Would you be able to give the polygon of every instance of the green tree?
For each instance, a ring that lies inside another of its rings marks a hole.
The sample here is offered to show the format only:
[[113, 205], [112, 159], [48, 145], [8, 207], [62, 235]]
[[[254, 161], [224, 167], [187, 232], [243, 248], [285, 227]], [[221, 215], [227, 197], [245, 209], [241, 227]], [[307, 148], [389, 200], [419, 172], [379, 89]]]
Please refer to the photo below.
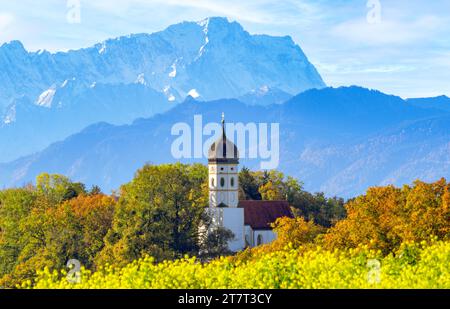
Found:
[[0, 278], [9, 273], [17, 266], [20, 254], [27, 242], [27, 241], [23, 236], [23, 226], [24, 222], [32, 208], [36, 198], [36, 195], [31, 188], [24, 188], [20, 189], [11, 189], [0, 191]]
[[228, 229], [221, 227], [210, 227], [208, 233], [205, 234], [200, 242], [199, 257], [204, 260], [209, 260], [217, 257], [224, 256], [232, 254], [228, 247], [228, 243], [235, 238], [235, 235]]
[[39, 195], [47, 199], [52, 205], [56, 205], [66, 200], [69, 200], [76, 197], [81, 194], [86, 194], [86, 192], [84, 184], [71, 182], [70, 179], [61, 175], [44, 173], [37, 176], [36, 181], [36, 190]]
[[242, 188], [243, 195], [240, 199], [247, 200], [260, 200], [262, 199], [261, 195], [259, 191], [259, 184], [255, 176], [254, 175], [248, 168], [244, 167], [239, 173], [239, 183], [241, 190]]
[[37, 270], [45, 267], [56, 268], [63, 268], [68, 258], [78, 258], [89, 267], [92, 262], [95, 251], [99, 243], [88, 242], [93, 239], [102, 240], [110, 226], [100, 219], [104, 218], [104, 212], [96, 210], [95, 196], [86, 202], [93, 208], [84, 217], [79, 215], [79, 208], [73, 205], [82, 205], [81, 201], [86, 198], [84, 184], [72, 182], [66, 177], [59, 175], [42, 174], [37, 177], [36, 186], [30, 186], [20, 189], [0, 191], [0, 286], [11, 287], [23, 281], [34, 277]]
[[204, 210], [207, 205], [208, 197], [206, 188], [207, 184], [207, 168], [201, 165], [166, 164], [157, 166], [147, 165], [138, 171], [132, 181], [121, 188], [121, 192], [111, 230], [105, 239], [107, 244], [99, 258], [99, 263], [110, 262], [125, 264], [134, 260], [146, 254], [151, 255], [160, 260], [178, 257], [184, 254], [196, 253], [199, 249], [198, 244], [200, 227], [205, 218]]

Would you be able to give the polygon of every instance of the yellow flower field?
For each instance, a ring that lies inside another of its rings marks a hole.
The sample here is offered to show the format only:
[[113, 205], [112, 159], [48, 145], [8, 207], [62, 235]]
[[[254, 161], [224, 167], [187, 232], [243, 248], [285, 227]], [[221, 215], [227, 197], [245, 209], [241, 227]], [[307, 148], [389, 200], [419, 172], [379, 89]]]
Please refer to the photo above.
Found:
[[313, 249], [289, 249], [261, 254], [248, 258], [221, 258], [208, 263], [202, 263], [194, 258], [189, 258], [156, 264], [153, 259], [149, 257], [136, 261], [121, 269], [108, 266], [94, 273], [82, 269], [80, 283], [70, 283], [64, 271], [60, 272], [45, 270], [39, 273], [35, 282], [30, 281], [23, 283], [22, 288], [73, 288], [90, 289], [94, 288], [173, 289], [185, 288], [194, 289], [233, 288], [306, 289], [367, 288], [450, 288], [450, 242], [435, 241], [428, 245], [424, 243], [418, 244], [411, 243], [405, 244], [395, 253], [382, 258], [380, 252], [371, 251], [365, 247], [355, 249], [328, 251], [320, 247]]

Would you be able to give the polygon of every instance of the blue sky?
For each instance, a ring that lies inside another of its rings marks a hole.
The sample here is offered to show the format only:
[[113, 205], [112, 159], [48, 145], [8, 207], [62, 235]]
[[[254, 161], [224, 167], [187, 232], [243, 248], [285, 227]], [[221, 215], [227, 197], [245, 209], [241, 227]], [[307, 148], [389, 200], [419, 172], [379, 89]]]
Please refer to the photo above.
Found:
[[318, 69], [327, 84], [331, 86], [351, 85], [355, 84], [406, 97], [434, 96], [444, 94], [450, 96], [450, 0], [315, 0], [110, 0], [80, 0], [80, 23], [68, 23], [68, 4], [79, 0], [0, 0], [0, 44], [15, 39], [22, 41], [28, 50], [46, 49], [52, 51], [74, 49], [89, 46], [106, 39], [132, 33], [153, 32], [163, 29], [171, 24], [186, 20], [200, 20], [209, 16], [226, 16], [241, 23], [250, 33], [265, 33], [273, 35], [290, 35], [303, 49], [311, 61]]

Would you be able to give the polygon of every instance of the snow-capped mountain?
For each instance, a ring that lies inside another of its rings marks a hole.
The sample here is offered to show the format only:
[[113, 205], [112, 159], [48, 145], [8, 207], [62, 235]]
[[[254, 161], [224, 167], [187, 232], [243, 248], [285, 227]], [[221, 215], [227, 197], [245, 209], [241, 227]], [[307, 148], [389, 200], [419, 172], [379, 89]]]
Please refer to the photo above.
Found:
[[61, 140], [93, 123], [103, 121], [118, 125], [129, 123], [137, 118], [146, 117], [169, 110], [176, 103], [168, 101], [166, 95], [140, 83], [128, 84], [107, 84], [95, 83], [88, 86], [81, 83], [75, 79], [65, 81], [61, 84], [53, 86], [44, 92], [35, 100], [31, 100], [25, 96], [15, 99], [7, 108], [0, 126], [0, 159], [4, 161], [14, 159], [21, 155], [26, 155], [41, 149], [53, 142]]
[[285, 102], [294, 97], [288, 93], [276, 88], [272, 88], [267, 86], [263, 86], [258, 89], [253, 90], [246, 94], [238, 98], [240, 101], [249, 105], [263, 105], [265, 106], [273, 104], [280, 104]]
[[[325, 86], [321, 77], [300, 48], [289, 36], [279, 37], [264, 35], [250, 35], [238, 22], [231, 22], [224, 18], [214, 17], [198, 22], [185, 22], [171, 26], [162, 31], [151, 34], [135, 34], [108, 40], [88, 48], [54, 53], [46, 51], [28, 52], [18, 40], [3, 44], [0, 49], [0, 145], [11, 149], [10, 155], [0, 154], [0, 162], [13, 159], [25, 154], [18, 145], [14, 145], [14, 134], [23, 136], [28, 140], [27, 151], [36, 151], [55, 141], [47, 132], [56, 131], [74, 133], [85, 125], [104, 120], [118, 125], [114, 120], [118, 117], [129, 123], [140, 110], [131, 110], [142, 106], [130, 100], [147, 101], [153, 108], [154, 112], [164, 111], [183, 101], [188, 96], [204, 100], [227, 98], [237, 98], [262, 87], [278, 90], [290, 96], [311, 88], [321, 88]], [[118, 101], [112, 97], [117, 88], [127, 85], [138, 85], [159, 92], [164, 99], [155, 101], [151, 98], [121, 95], [123, 100], [120, 104], [112, 104], [108, 101]], [[79, 118], [73, 118], [68, 126], [76, 131], [55, 127], [52, 115], [57, 115], [59, 109], [78, 114]], [[42, 127], [42, 141], [34, 144], [35, 128], [28, 132], [17, 130], [36, 122], [43, 123], [44, 118], [47, 124]], [[85, 115], [78, 113], [79, 96], [83, 96]], [[102, 96], [91, 97], [97, 92], [89, 90], [102, 84]], [[86, 109], [89, 101], [95, 101], [95, 113]], [[29, 106], [18, 111], [25, 102], [34, 104], [38, 109]], [[139, 116], [150, 117], [147, 109]], [[26, 115], [25, 110], [33, 110], [34, 115]], [[4, 129], [10, 133], [6, 142]], [[125, 108], [129, 111], [119, 116], [114, 114], [122, 113]], [[105, 111], [99, 110], [98, 106], [103, 106]], [[34, 121], [24, 124], [25, 119]], [[92, 122], [86, 122], [84, 116]], [[67, 136], [58, 136], [59, 140]]]
[[[182, 100], [191, 92], [197, 94], [206, 100], [228, 97], [238, 97], [265, 85], [293, 94], [312, 88], [321, 88], [325, 86], [323, 80], [300, 48], [289, 36], [275, 37], [264, 35], [250, 35], [238, 22], [230, 22], [225, 18], [214, 17], [198, 22], [185, 22], [171, 26], [163, 31], [150, 34], [136, 34], [109, 40], [88, 48], [66, 52], [50, 53], [46, 51], [28, 53], [18, 40], [0, 46], [0, 105], [3, 110], [9, 104], [11, 99], [24, 95], [34, 101], [40, 98], [44, 106], [52, 94], [52, 86], [74, 78], [89, 85], [93, 83], [114, 84], [120, 83], [127, 84], [137, 82], [144, 83], [160, 92], [166, 91], [169, 97], [180, 95]], [[169, 93], [166, 89], [173, 89], [175, 93]]]

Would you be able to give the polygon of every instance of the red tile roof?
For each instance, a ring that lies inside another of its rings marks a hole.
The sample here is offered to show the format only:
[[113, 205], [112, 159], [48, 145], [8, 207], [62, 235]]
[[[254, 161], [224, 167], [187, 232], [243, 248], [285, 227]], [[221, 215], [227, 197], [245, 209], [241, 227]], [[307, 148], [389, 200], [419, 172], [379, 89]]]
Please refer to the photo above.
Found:
[[281, 217], [293, 217], [291, 210], [287, 201], [263, 201], [247, 200], [243, 200], [239, 202], [239, 207], [244, 209], [244, 224], [251, 226], [255, 230], [268, 230], [272, 229], [270, 224], [274, 222]]

